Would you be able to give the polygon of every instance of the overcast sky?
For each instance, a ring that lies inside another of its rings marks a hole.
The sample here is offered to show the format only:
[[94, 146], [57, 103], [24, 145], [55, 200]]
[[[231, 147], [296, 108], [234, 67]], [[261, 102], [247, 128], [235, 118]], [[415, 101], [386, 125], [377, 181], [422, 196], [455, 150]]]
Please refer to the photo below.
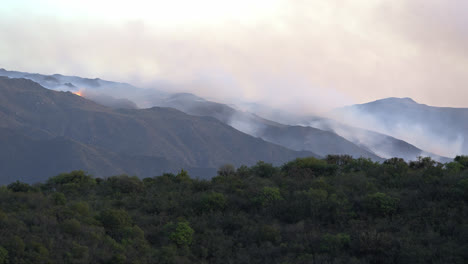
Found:
[[318, 111], [348, 104], [361, 103], [387, 97], [410, 97], [421, 103], [439, 106], [468, 107], [468, 4], [467, 0], [230, 0], [192, 0], [114, 1], [83, 0], [75, 1], [53, 0], [3, 0], [0, 6], [0, 68], [49, 74], [58, 73], [129, 82], [139, 86], [154, 86], [161, 81], [171, 83], [173, 87], [211, 98], [237, 98], [310, 111]]

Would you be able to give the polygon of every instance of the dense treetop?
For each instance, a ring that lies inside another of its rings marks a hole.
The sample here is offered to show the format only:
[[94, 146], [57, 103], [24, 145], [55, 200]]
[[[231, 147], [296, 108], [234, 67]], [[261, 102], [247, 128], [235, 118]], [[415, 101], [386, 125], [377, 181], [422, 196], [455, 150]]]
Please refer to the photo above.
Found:
[[43, 183], [32, 185], [16, 182], [0, 187], [0, 264], [5, 263], [468, 263], [468, 157], [460, 156], [450, 163], [440, 164], [426, 157], [409, 163], [395, 157], [379, 164], [366, 159], [353, 159], [348, 156], [329, 156], [323, 160], [312, 158], [296, 159], [278, 168], [262, 161], [251, 167], [225, 165], [219, 169], [218, 176], [208, 180], [193, 179], [183, 170], [177, 174], [165, 174], [157, 177], [141, 179], [125, 175], [106, 178], [95, 178], [82, 171], [75, 171], [54, 176]]

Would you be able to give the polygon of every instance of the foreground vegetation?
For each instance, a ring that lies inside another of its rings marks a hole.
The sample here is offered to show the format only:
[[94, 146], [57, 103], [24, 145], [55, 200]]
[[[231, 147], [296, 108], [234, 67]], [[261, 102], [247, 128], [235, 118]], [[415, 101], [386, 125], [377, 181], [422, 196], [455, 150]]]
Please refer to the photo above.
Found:
[[52, 177], [45, 183], [32, 186], [18, 182], [0, 188], [0, 263], [231, 263], [468, 263], [468, 157], [457, 157], [453, 162], [443, 165], [424, 157], [410, 164], [395, 158], [379, 164], [366, 159], [353, 159], [347, 156], [328, 156], [324, 161], [311, 158], [293, 160], [280, 168], [261, 162], [254, 166], [235, 169], [228, 165], [221, 167], [216, 177], [208, 181], [192, 179], [183, 171], [176, 175], [169, 174], [141, 180], [136, 177], [118, 176], [105, 179], [93, 178], [80, 170]]

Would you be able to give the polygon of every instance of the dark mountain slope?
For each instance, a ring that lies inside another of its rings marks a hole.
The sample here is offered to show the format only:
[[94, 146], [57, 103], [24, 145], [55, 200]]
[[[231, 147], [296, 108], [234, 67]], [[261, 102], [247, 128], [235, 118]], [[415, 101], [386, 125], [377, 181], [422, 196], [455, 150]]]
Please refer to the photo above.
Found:
[[42, 140], [35, 140], [21, 134], [16, 131], [2, 128], [0, 130], [0, 144], [2, 147], [0, 150], [0, 183], [9, 183], [18, 180], [29, 182], [34, 182], [45, 179], [50, 175], [54, 175], [66, 171], [84, 169], [88, 169], [92, 173], [108, 175], [125, 173], [124, 171], [116, 166], [111, 160], [115, 160], [115, 155], [105, 155], [107, 154], [69, 139], [58, 137], [52, 139]]
[[[111, 82], [98, 79], [92, 79], [73, 76], [66, 76], [58, 74], [50, 75], [33, 74], [0, 69], [0, 75], [27, 78], [35, 81], [48, 88], [53, 89], [77, 91], [84, 88], [84, 96], [102, 105], [114, 108], [136, 109], [136, 105], [127, 99], [117, 99], [113, 97], [121, 95], [145, 106], [159, 106], [175, 108], [191, 115], [206, 116], [211, 116], [246, 133], [295, 150], [308, 150], [323, 156], [333, 153], [338, 154], [350, 154], [356, 157], [362, 156], [371, 158], [375, 160], [381, 159], [368, 149], [345, 140], [331, 131], [324, 132], [316, 129], [306, 129], [292, 126], [288, 129], [281, 129], [282, 132], [288, 132], [283, 137], [276, 132], [283, 125], [260, 117], [254, 114], [244, 112], [224, 104], [209, 101], [189, 93], [167, 94], [152, 90], [139, 89], [128, 84]], [[263, 136], [263, 132], [268, 133]]]
[[370, 158], [375, 161], [380, 161], [384, 160], [373, 153], [350, 142], [344, 138], [335, 134], [335, 133], [318, 129], [312, 127], [296, 126], [283, 126], [281, 127], [269, 126], [262, 132], [262, 136], [265, 140], [279, 144], [296, 150], [301, 149], [310, 150], [308, 149], [321, 150], [317, 152], [322, 155], [333, 154], [347, 154], [356, 157], [361, 157]]
[[160, 103], [164, 106], [171, 106], [190, 114], [202, 116], [211, 116], [244, 132], [264, 139], [270, 142], [281, 145], [294, 150], [308, 150], [322, 156], [330, 154], [348, 154], [357, 157], [364, 157], [379, 161], [382, 159], [370, 151], [362, 148], [340, 136], [332, 132], [305, 126], [293, 126], [285, 125], [265, 119], [254, 114], [235, 109], [227, 105], [205, 100], [190, 94], [177, 94], [170, 97], [165, 101]]
[[[362, 156], [371, 158], [375, 160], [397, 156], [409, 160], [413, 160], [420, 156], [430, 156], [440, 161], [446, 161], [450, 159], [422, 150], [414, 145], [437, 152], [441, 149], [449, 149], [456, 153], [462, 153], [466, 132], [460, 131], [448, 136], [444, 134], [437, 134], [439, 130], [423, 126], [416, 122], [405, 122], [400, 116], [394, 120], [384, 117], [367, 117], [367, 111], [344, 111], [345, 119], [340, 112], [339, 120], [344, 122], [313, 116], [301, 116], [273, 109], [260, 105], [253, 107], [255, 114], [239, 110], [235, 107], [206, 100], [195, 95], [187, 93], [170, 94], [152, 89], [140, 89], [128, 84], [109, 81], [56, 74], [52, 75], [33, 74], [0, 69], [0, 75], [15, 77], [29, 78], [50, 89], [77, 91], [83, 91], [86, 97], [102, 105], [114, 108], [136, 109], [137, 105], [133, 101], [138, 103], [140, 107], [162, 106], [175, 108], [189, 114], [201, 116], [211, 116], [233, 127], [246, 133], [286, 147], [298, 150], [309, 150], [323, 156], [331, 153], [340, 154], [350, 154], [356, 157]], [[373, 102], [378, 105], [371, 110], [373, 114], [387, 108], [392, 112], [405, 111], [409, 105], [419, 105], [409, 98], [390, 98]], [[30, 134], [45, 133], [39, 130], [32, 131], [29, 127], [24, 133]], [[382, 127], [386, 127], [378, 122], [386, 121], [394, 130]], [[350, 119], [346, 116], [357, 112], [362, 112]], [[0, 122], [7, 122], [8, 117], [0, 116]], [[11, 124], [18, 121], [14, 120], [8, 120]], [[428, 134], [427, 138], [420, 136]], [[381, 133], [373, 132], [377, 129]]]
[[[131, 166], [123, 166], [127, 163], [121, 161], [125, 155], [131, 164], [144, 164], [150, 159], [166, 159], [180, 167], [206, 168], [212, 170], [225, 163], [233, 163], [237, 166], [243, 164], [249, 165], [261, 160], [276, 164], [280, 164], [296, 157], [314, 155], [309, 152], [296, 152], [247, 135], [213, 118], [191, 116], [174, 109], [162, 108], [155, 108], [139, 110], [113, 110], [68, 92], [58, 92], [46, 89], [27, 79], [18, 79], [0, 78], [0, 105], [1, 127], [11, 129], [34, 140], [55, 140], [58, 136], [79, 143], [85, 149], [90, 146], [103, 159], [109, 159], [116, 170], [105, 170], [107, 176], [119, 170], [132, 174], [145, 171], [143, 176], [153, 176], [159, 172], [149, 175], [147, 169], [137, 170]], [[94, 169], [91, 165], [84, 168], [99, 172], [102, 169]], [[90, 164], [83, 161], [79, 165]], [[49, 156], [44, 152], [44, 156]]]
[[99, 148], [77, 142], [68, 138], [62, 137], [58, 137], [43, 140], [30, 138], [14, 130], [0, 128], [0, 169], [0, 184], [6, 184], [17, 180], [34, 183], [45, 180], [51, 175], [56, 175], [63, 172], [74, 170], [84, 170], [96, 176], [103, 177], [122, 174], [139, 175], [147, 177], [159, 175], [165, 172], [176, 172], [182, 168], [189, 170], [193, 176], [206, 177], [215, 174], [216, 168], [195, 168], [187, 166], [181, 166], [180, 163], [172, 162], [164, 158], [159, 157], [118, 154]]

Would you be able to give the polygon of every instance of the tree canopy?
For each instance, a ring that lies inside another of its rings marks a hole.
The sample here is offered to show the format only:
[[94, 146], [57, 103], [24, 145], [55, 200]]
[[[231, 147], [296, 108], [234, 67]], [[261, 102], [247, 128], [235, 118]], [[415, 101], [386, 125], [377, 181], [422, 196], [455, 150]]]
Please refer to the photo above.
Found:
[[444, 165], [425, 157], [410, 163], [396, 157], [379, 164], [366, 159], [354, 159], [349, 156], [329, 156], [322, 160], [311, 158], [296, 159], [278, 168], [262, 161], [251, 167], [242, 166], [236, 169], [231, 165], [224, 165], [212, 180], [193, 179], [183, 170], [176, 175], [168, 173], [156, 177], [141, 179], [124, 175], [105, 178], [96, 178], [82, 171], [75, 171], [58, 175], [43, 183], [31, 185], [17, 181], [0, 188], [0, 263], [252, 263], [468, 263], [468, 157], [461, 156]]

